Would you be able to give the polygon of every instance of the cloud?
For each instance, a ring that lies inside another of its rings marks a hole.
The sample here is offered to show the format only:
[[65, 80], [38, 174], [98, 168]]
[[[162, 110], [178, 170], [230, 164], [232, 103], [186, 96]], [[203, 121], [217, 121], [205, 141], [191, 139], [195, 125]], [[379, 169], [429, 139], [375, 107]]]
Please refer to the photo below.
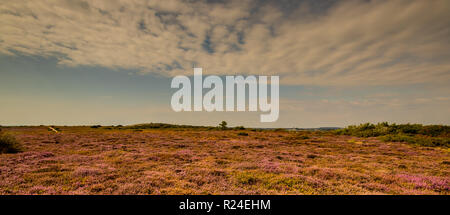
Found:
[[388, 85], [421, 83], [448, 84], [450, 79], [450, 2], [445, 0], [425, 1], [421, 0], [375, 1], [343, 1], [318, 10], [307, 3], [287, 9], [275, 1], [260, 2], [256, 1], [174, 1], [100, 0], [96, 1], [52, 0], [33, 1], [3, 0], [0, 6], [0, 52], [9, 55], [24, 54], [57, 57], [60, 64], [67, 66], [93, 65], [117, 69], [137, 69], [144, 73], [154, 73], [169, 76], [180, 74], [192, 75], [192, 65], [204, 67], [207, 74], [237, 74], [280, 75], [282, 84], [326, 85]]

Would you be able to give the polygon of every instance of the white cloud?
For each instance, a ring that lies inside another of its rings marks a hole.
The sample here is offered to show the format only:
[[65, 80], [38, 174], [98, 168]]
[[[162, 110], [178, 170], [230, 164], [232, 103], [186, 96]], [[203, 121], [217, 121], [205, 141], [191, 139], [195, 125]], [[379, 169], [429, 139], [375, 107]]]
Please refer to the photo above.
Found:
[[201, 1], [132, 1], [116, 0], [78, 1], [68, 0], [64, 1], [46, 0], [39, 1], [3, 0], [0, 6], [0, 52], [13, 55], [17, 52], [30, 55], [55, 56], [59, 58], [59, 63], [68, 66], [95, 65], [113, 68], [140, 69], [144, 74], [149, 72], [172, 76], [178, 74], [192, 74], [192, 65], [204, 67], [209, 74], [250, 74], [281, 75], [283, 84], [334, 85], [387, 85], [419, 83], [435, 83], [448, 84], [450, 80], [450, 2], [445, 0], [425, 1], [344, 1], [319, 14], [313, 13], [304, 6], [287, 15], [272, 3], [263, 4], [250, 1], [230, 1], [212, 4]]

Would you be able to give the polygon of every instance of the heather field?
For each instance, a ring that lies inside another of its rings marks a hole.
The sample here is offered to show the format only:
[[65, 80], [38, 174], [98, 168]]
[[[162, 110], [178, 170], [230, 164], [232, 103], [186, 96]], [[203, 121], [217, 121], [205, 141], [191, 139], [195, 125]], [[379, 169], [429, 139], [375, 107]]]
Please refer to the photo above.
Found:
[[183, 128], [159, 128], [85, 127], [58, 127], [53, 130], [43, 126], [37, 127], [13, 127], [3, 128], [3, 132], [13, 135], [20, 143], [22, 148], [18, 153], [0, 153], [0, 194], [214, 194], [437, 194], [446, 195], [450, 194], [450, 151], [448, 147], [438, 146], [429, 147], [403, 142], [384, 141], [376, 137], [357, 137], [333, 132], [239, 129]]

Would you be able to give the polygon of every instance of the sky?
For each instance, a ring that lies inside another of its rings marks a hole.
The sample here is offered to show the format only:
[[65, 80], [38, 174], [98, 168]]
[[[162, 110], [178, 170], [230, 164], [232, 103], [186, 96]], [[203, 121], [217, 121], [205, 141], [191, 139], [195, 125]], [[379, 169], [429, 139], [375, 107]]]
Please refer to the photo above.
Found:
[[[368, 122], [450, 124], [450, 0], [406, 0], [380, 1], [356, 0], [351, 1], [275, 0], [251, 1], [185, 0], [146, 1], [134, 0], [44, 0], [38, 1], [0, 0], [0, 125], [56, 125], [131, 124], [153, 122], [199, 125], [217, 125], [224, 119], [230, 126], [263, 127], [308, 127], [343, 126]], [[202, 67], [204, 75], [263, 75], [280, 77], [280, 118], [274, 123], [259, 123], [260, 112], [174, 112], [170, 105], [171, 96], [177, 90], [169, 88], [172, 78], [177, 75], [193, 76], [193, 67]]]

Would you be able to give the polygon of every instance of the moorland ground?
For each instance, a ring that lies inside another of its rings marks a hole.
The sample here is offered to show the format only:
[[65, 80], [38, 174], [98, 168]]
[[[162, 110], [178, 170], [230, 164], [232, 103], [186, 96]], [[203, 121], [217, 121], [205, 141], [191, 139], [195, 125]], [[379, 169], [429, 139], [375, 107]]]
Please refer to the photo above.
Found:
[[56, 132], [44, 126], [34, 127], [13, 127], [3, 128], [3, 132], [13, 135], [21, 144], [22, 148], [19, 152], [0, 154], [0, 194], [443, 194], [448, 195], [450, 191], [450, 151], [448, 147], [430, 147], [400, 142], [383, 141], [375, 137], [359, 137], [319, 131], [291, 131], [277, 130], [184, 128], [130, 129], [119, 127], [58, 127]]

